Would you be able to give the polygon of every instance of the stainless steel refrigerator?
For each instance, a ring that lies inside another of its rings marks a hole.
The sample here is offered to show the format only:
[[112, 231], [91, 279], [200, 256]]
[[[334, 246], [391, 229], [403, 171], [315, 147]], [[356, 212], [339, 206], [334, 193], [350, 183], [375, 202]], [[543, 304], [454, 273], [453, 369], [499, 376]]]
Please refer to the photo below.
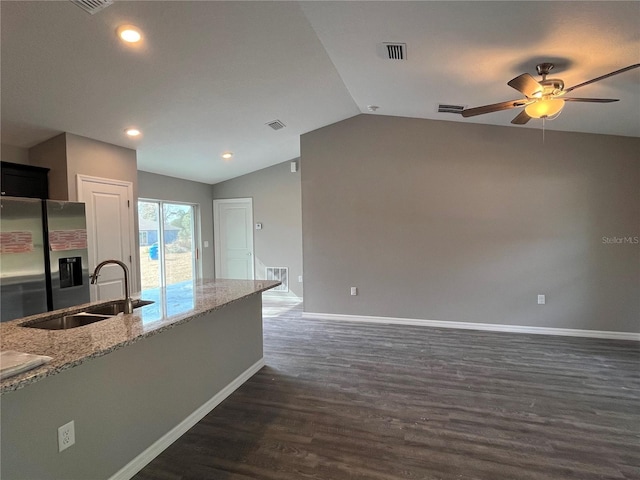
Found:
[[0, 197], [0, 322], [89, 302], [90, 298], [85, 207], [83, 203], [10, 197]]

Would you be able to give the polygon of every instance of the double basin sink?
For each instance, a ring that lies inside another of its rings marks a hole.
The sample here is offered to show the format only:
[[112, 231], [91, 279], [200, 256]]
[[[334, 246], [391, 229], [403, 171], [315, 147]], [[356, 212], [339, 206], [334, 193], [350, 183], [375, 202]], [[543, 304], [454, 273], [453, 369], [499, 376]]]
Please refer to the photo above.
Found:
[[[87, 325], [107, 319], [124, 312], [125, 308], [125, 300], [118, 300], [107, 303], [90, 307], [81, 312], [52, 318], [38, 322], [26, 324], [22, 324], [23, 327], [43, 329], [48, 330], [59, 330], [76, 328]], [[134, 299], [132, 301], [134, 309], [154, 303], [153, 301]]]

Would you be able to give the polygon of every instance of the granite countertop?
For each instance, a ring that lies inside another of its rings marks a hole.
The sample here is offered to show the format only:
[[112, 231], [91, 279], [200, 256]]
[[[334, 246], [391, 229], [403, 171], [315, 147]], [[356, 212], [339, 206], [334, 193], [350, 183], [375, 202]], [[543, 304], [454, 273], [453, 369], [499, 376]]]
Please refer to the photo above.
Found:
[[0, 394], [20, 389], [27, 385], [80, 364], [90, 359], [104, 355], [135, 342], [196, 318], [252, 295], [262, 292], [281, 284], [275, 281], [231, 280], [206, 280], [197, 282], [187, 282], [166, 288], [143, 291], [142, 300], [154, 300], [153, 304], [138, 308], [131, 315], [120, 314], [111, 318], [81, 327], [65, 330], [46, 330], [19, 326], [24, 323], [33, 323], [64, 314], [78, 313], [90, 306], [103, 304], [108, 302], [95, 302], [0, 323], [0, 351], [11, 350], [53, 357], [49, 363], [15, 376], [0, 381]]

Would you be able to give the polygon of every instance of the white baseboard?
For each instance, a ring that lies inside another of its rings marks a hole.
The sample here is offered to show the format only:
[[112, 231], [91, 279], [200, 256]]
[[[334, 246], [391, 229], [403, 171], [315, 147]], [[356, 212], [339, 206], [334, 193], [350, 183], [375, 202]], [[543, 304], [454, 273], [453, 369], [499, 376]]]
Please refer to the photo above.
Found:
[[628, 332], [604, 331], [577, 329], [525, 326], [498, 324], [465, 322], [445, 321], [373, 316], [334, 314], [303, 312], [302, 318], [309, 319], [331, 320], [385, 324], [392, 324], [446, 328], [504, 332], [564, 336], [586, 337], [608, 339], [640, 341], [640, 333]]
[[262, 358], [251, 366], [225, 387], [218, 393], [163, 436], [116, 473], [108, 480], [129, 480], [175, 441], [197, 423], [264, 366], [265, 366], [264, 358]]

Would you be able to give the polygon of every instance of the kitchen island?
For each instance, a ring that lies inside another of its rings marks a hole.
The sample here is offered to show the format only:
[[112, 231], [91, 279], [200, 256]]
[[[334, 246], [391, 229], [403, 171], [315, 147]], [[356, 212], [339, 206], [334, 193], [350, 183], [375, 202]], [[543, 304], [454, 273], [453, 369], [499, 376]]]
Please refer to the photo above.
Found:
[[[4, 479], [128, 479], [263, 366], [261, 292], [279, 284], [271, 281], [216, 280], [186, 285], [179, 290], [161, 289], [154, 304], [89, 325], [68, 330], [43, 330], [21, 326], [42, 320], [56, 314], [82, 311], [85, 305], [0, 324], [0, 346], [2, 350], [14, 350], [53, 357], [49, 363], [1, 382], [2, 435], [0, 476]], [[57, 428], [73, 420], [75, 428], [75, 445], [58, 453]]]

